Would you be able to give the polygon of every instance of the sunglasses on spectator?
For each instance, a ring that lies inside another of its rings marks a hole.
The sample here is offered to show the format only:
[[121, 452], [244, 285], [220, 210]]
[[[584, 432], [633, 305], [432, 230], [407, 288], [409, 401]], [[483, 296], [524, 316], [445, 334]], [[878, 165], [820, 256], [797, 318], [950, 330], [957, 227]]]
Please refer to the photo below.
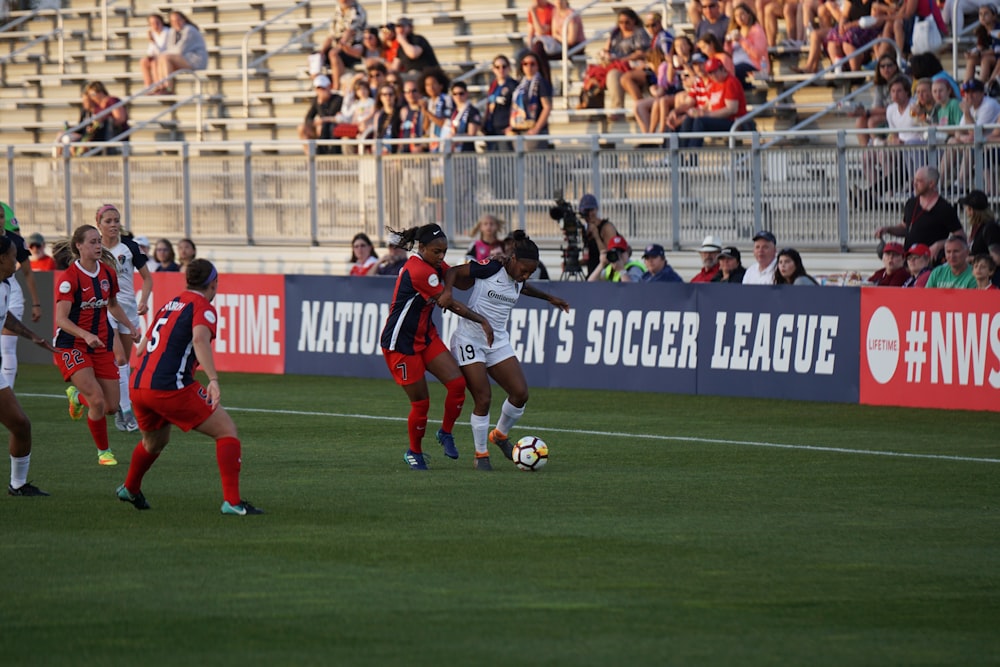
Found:
[[411, 89], [404, 89], [404, 94], [415, 94], [419, 91], [418, 90], [414, 88], [409, 88]]
[[501, 63], [494, 63], [493, 66], [494, 69], [509, 69], [510, 65], [509, 64]]
[[521, 68], [528, 67], [537, 67], [538, 65], [537, 61], [532, 60], [530, 61], [522, 61], [521, 66], [523, 67]]
[[467, 91], [463, 90], [456, 90], [452, 92], [452, 96], [457, 97], [464, 97], [468, 95]]

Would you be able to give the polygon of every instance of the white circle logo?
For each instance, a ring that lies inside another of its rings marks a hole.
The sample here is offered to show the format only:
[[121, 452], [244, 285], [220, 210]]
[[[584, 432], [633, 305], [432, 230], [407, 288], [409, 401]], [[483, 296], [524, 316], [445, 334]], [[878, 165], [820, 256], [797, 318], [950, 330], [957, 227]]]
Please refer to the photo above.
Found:
[[875, 311], [870, 318], [866, 335], [866, 354], [869, 370], [873, 378], [880, 384], [885, 384], [890, 381], [895, 373], [898, 364], [900, 351], [900, 340], [899, 331], [895, 317], [889, 308], [882, 306]]
[[431, 287], [435, 287], [439, 285], [439, 277], [435, 274], [430, 274], [428, 278], [428, 283]]

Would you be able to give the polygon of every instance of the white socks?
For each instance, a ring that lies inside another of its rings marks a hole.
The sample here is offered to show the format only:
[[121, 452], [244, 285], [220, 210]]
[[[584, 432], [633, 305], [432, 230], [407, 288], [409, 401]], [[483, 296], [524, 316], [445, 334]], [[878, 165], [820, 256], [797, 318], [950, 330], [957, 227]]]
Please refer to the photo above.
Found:
[[0, 356], [2, 356], [2, 366], [0, 370], [9, 387], [13, 390], [18, 367], [17, 348], [17, 342], [18, 336], [4, 334], [0, 336]]
[[131, 409], [131, 402], [129, 392], [130, 364], [126, 364], [118, 366], [119, 374], [120, 396], [119, 406], [123, 412]]
[[19, 489], [27, 483], [27, 477], [30, 465], [30, 453], [23, 457], [18, 457], [10, 456], [11, 464], [10, 487], [14, 489]]
[[524, 413], [525, 407], [514, 407], [506, 398], [502, 406], [502, 413], [496, 427], [498, 431], [508, 436], [513, 428]]
[[482, 416], [474, 414], [470, 414], [470, 422], [474, 438], [475, 449], [477, 454], [488, 454], [487, 442], [490, 422], [489, 414]]

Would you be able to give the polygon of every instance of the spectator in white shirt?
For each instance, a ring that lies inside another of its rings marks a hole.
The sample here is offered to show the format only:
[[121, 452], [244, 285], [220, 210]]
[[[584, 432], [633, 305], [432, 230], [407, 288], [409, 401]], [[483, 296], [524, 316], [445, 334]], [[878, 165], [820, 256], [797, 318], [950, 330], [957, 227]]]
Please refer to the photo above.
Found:
[[753, 238], [754, 245], [753, 252], [756, 262], [747, 267], [743, 280], [743, 285], [773, 285], [777, 260], [776, 237], [769, 231], [763, 230], [756, 233]]

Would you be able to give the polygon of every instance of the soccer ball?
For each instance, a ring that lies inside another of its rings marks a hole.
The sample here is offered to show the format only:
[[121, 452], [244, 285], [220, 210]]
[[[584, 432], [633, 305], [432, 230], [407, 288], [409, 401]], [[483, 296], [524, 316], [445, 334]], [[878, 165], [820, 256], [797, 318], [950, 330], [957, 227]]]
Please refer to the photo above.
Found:
[[514, 445], [512, 456], [514, 464], [521, 470], [532, 472], [544, 467], [548, 460], [548, 447], [545, 442], [539, 438], [532, 436], [524, 436]]

